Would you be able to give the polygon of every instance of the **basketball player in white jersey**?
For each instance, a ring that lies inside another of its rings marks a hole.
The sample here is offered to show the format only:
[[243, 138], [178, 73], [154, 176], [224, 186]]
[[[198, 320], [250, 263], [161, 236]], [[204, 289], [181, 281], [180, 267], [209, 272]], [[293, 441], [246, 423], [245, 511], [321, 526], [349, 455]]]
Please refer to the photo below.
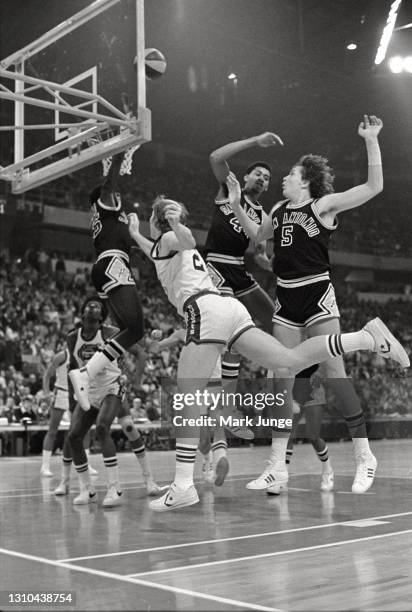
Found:
[[[198, 449], [202, 456], [202, 475], [205, 482], [219, 486], [223, 485], [225, 479], [229, 471], [229, 462], [227, 456], [227, 442], [224, 427], [217, 425], [211, 431], [209, 427], [202, 427], [200, 431], [200, 437]], [[187, 332], [185, 328], [181, 328], [175, 330], [171, 335], [164, 339], [151, 342], [148, 347], [149, 351], [159, 351], [176, 346], [185, 342]], [[207, 386], [209, 391], [217, 395], [222, 390], [222, 370], [221, 359], [218, 359]], [[161, 337], [162, 332], [159, 330], [154, 330], [156, 335]], [[208, 414], [206, 406], [203, 414]], [[231, 431], [236, 428], [227, 428]]]
[[[82, 440], [95, 422], [96, 424], [96, 435], [101, 444], [108, 484], [107, 492], [103, 504], [104, 508], [120, 505], [122, 493], [119, 478], [115, 445], [110, 434], [110, 426], [116, 416], [132, 447], [142, 469], [148, 494], [158, 494], [162, 489], [153, 480], [145, 451], [145, 442], [136, 427], [124, 402], [123, 389], [120, 380], [121, 371], [117, 360], [112, 360], [91, 380], [88, 392], [89, 410], [84, 410], [78, 405], [74, 410], [70, 427], [63, 451], [62, 481], [55, 491], [55, 495], [67, 495], [69, 488], [69, 478], [72, 459], [79, 479], [80, 493], [72, 502], [76, 505], [81, 505], [96, 501], [96, 493], [88, 471], [88, 461], [83, 448]], [[70, 367], [83, 367], [92, 356], [105, 345], [106, 341], [117, 332], [117, 328], [102, 324], [107, 313], [104, 302], [98, 298], [91, 297], [82, 306], [82, 326], [68, 332], [67, 341], [70, 358]]]
[[[272, 336], [256, 328], [246, 308], [235, 298], [221, 296], [210, 278], [204, 261], [196, 248], [196, 243], [192, 233], [186, 225], [187, 211], [183, 204], [159, 196], [153, 205], [152, 226], [153, 242], [140, 234], [137, 214], [129, 216], [129, 230], [132, 237], [144, 252], [154, 261], [158, 277], [170, 301], [185, 319], [187, 332], [185, 344], [180, 355], [178, 369], [178, 387], [184, 402], [184, 415], [198, 415], [198, 407], [188, 411], [189, 397], [203, 392], [219, 357], [223, 350], [233, 348], [242, 355], [265, 368], [279, 371], [285, 379], [314, 364], [324, 361], [330, 357], [357, 350], [371, 350], [402, 363], [409, 362], [406, 352], [382, 322], [378, 325], [376, 319], [367, 323], [363, 329], [355, 333], [321, 336], [309, 339], [292, 349], [286, 348]], [[175, 478], [166, 494], [150, 503], [150, 508], [156, 511], [166, 511], [176, 508], [196, 504], [199, 500], [193, 481], [193, 471], [199, 436], [199, 427], [191, 426], [189, 437], [176, 437], [176, 465]], [[278, 482], [288, 482], [284, 451], [280, 461], [272, 469], [270, 482], [252, 488], [267, 488]], [[240, 196], [236, 179], [229, 175], [227, 182], [231, 201]], [[380, 350], [382, 345], [389, 348], [387, 353]]]
[[[49, 424], [49, 428], [43, 441], [42, 462], [40, 473], [42, 477], [52, 477], [53, 475], [50, 469], [50, 460], [53, 450], [59, 426], [65, 412], [69, 410], [68, 375], [68, 369], [70, 358], [67, 348], [58, 352], [54, 357], [49, 365], [46, 369], [43, 376], [43, 391], [46, 398], [50, 398], [50, 380], [55, 374], [55, 380], [52, 400], [51, 400]], [[86, 454], [89, 454], [90, 435], [84, 441]], [[99, 473], [93, 467], [89, 465], [89, 470], [91, 475], [96, 475]]]
[[[296, 346], [305, 337], [313, 337], [325, 333], [340, 333], [339, 313], [333, 286], [330, 280], [330, 265], [328, 251], [330, 237], [337, 227], [339, 214], [362, 205], [381, 192], [383, 188], [382, 162], [378, 139], [383, 123], [378, 117], [365, 115], [357, 131], [365, 142], [368, 160], [368, 176], [366, 182], [341, 193], [333, 193], [333, 176], [326, 159], [315, 155], [304, 155], [283, 179], [283, 194], [286, 199], [276, 204], [267, 219], [258, 226], [243, 213], [239, 196], [234, 204], [236, 215], [243, 228], [257, 241], [273, 237], [274, 243], [273, 271], [277, 276], [277, 299], [274, 317], [274, 335], [288, 347]], [[364, 415], [358, 398], [351, 382], [347, 377], [342, 356], [326, 359], [325, 366], [326, 378], [341, 406], [353, 443], [356, 467], [352, 493], [365, 493], [373, 483], [377, 462], [369, 446]], [[286, 439], [273, 438], [271, 463], [285, 452]], [[289, 389], [294, 381], [287, 381]]]

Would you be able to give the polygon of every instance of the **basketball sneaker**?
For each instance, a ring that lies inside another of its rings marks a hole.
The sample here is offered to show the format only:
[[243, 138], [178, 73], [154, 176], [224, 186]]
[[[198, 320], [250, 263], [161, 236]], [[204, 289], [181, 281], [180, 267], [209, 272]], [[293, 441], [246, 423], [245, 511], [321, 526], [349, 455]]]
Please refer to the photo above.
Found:
[[329, 492], [333, 490], [334, 486], [334, 474], [333, 470], [323, 470], [322, 473], [320, 488], [322, 492]]
[[380, 318], [375, 318], [366, 324], [363, 329], [369, 333], [373, 338], [375, 342], [375, 346], [374, 351], [379, 355], [385, 359], [390, 358], [399, 363], [404, 368], [410, 368], [410, 360], [405, 350], [400, 343], [389, 330]]
[[48, 468], [44, 467], [42, 467], [40, 471], [40, 475], [43, 477], [47, 477], [48, 478], [53, 477], [53, 473]]
[[229, 471], [229, 462], [226, 456], [221, 456], [216, 464], [216, 477], [213, 483], [217, 486], [221, 486], [224, 482], [225, 478]]
[[279, 494], [281, 490], [285, 490], [287, 488], [288, 474], [285, 463], [281, 461], [274, 463], [268, 460], [267, 463], [268, 465], [262, 473], [257, 479], [253, 480], [246, 484], [246, 489], [258, 490], [262, 490], [270, 488], [272, 489], [271, 494]]
[[103, 507], [113, 507], [121, 505], [122, 501], [121, 499], [122, 491], [118, 491], [115, 484], [111, 484], [108, 489], [105, 497], [102, 503]]
[[74, 391], [76, 398], [80, 405], [83, 410], [88, 411], [90, 408], [90, 403], [88, 398], [89, 382], [89, 378], [86, 368], [80, 369], [74, 369], [69, 372], [69, 376], [73, 386]]
[[145, 484], [148, 497], [149, 496], [155, 496], [163, 492], [169, 488], [169, 486], [167, 485], [160, 485], [155, 482], [152, 476], [145, 476]]
[[193, 505], [199, 502], [198, 494], [193, 484], [187, 489], [181, 490], [176, 487], [175, 483], [172, 483], [166, 493], [161, 497], [149, 503], [149, 508], [155, 511], [162, 512]]
[[55, 490], [54, 489], [54, 494], [57, 496], [63, 496], [68, 495], [69, 491], [69, 481], [67, 480], [62, 480]]
[[374, 455], [369, 452], [364, 452], [357, 457], [357, 467], [354, 480], [352, 486], [352, 493], [361, 494], [367, 492], [373, 483], [377, 465], [377, 461]]
[[76, 496], [73, 500], [73, 504], [76, 505], [86, 505], [89, 503], [95, 503], [97, 500], [97, 494], [95, 490], [93, 489], [85, 489], [80, 491], [79, 495]]

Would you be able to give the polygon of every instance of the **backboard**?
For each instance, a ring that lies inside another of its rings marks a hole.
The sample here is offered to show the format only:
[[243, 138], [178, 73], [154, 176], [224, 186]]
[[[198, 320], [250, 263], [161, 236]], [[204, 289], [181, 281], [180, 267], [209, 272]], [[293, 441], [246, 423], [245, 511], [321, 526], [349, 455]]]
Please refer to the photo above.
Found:
[[[0, 159], [0, 179], [11, 181], [13, 193], [22, 193], [120, 152], [151, 140], [151, 115], [146, 106], [146, 90], [144, 56], [144, 0], [95, 0], [67, 19], [55, 25], [40, 37], [4, 58], [0, 61], [0, 98], [3, 107], [1, 131], [14, 133], [14, 146], [11, 159]], [[45, 10], [52, 3], [44, 2]]]

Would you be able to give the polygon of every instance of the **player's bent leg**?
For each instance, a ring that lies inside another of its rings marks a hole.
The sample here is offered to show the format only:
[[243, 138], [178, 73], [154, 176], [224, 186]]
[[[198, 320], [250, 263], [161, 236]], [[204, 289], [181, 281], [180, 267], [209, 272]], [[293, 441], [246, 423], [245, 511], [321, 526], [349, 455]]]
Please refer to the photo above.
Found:
[[104, 398], [97, 417], [96, 424], [96, 436], [100, 443], [106, 472], [107, 484], [107, 491], [104, 499], [102, 503], [103, 507], [114, 507], [120, 505], [122, 500], [122, 492], [119, 478], [116, 448], [111, 433], [110, 429], [114, 419], [118, 412], [121, 402], [120, 398], [116, 395], [110, 394]]
[[[324, 363], [324, 370], [326, 383], [332, 391], [336, 399], [344, 417], [353, 442], [356, 467], [355, 478], [352, 487], [353, 492], [366, 492], [372, 485], [377, 465], [377, 461], [370, 449], [364, 415], [359, 398], [351, 380], [347, 378], [343, 358], [340, 356], [327, 359]], [[308, 328], [308, 332], [311, 336], [325, 333], [340, 334], [340, 324], [339, 319], [335, 318], [312, 325]]]
[[52, 477], [53, 475], [50, 469], [50, 460], [59, 427], [64, 411], [64, 410], [52, 407], [50, 413], [49, 428], [43, 441], [42, 462], [40, 473], [42, 477]]
[[[223, 392], [226, 397], [230, 394], [234, 397], [237, 387], [239, 375], [240, 363], [240, 356], [236, 352], [226, 351], [223, 356], [222, 361], [222, 388]], [[250, 440], [254, 438], [253, 431], [244, 425], [225, 425], [225, 429], [238, 438]], [[238, 410], [236, 406], [224, 404], [226, 405], [219, 405], [217, 409], [221, 411], [222, 416], [226, 419], [230, 418], [231, 420], [234, 418], [241, 419], [243, 415]]]
[[322, 465], [322, 474], [321, 478], [320, 489], [325, 492], [329, 492], [333, 490], [334, 486], [334, 474], [331, 462], [329, 456], [329, 450], [327, 444], [320, 436], [323, 410], [323, 406], [320, 404], [311, 404], [305, 407], [306, 427], [306, 434], [316, 454]]
[[[199, 438], [199, 426], [187, 426], [179, 419], [180, 424], [177, 428], [179, 433], [176, 438], [176, 465], [174, 481], [167, 492], [160, 498], [150, 502], [149, 507], [153, 510], [162, 512], [199, 503], [199, 498], [193, 483], [194, 466]], [[185, 398], [187, 394], [201, 393], [205, 390], [222, 350], [222, 344], [206, 344], [196, 345], [192, 342], [182, 348], [179, 360], [178, 371], [178, 397], [173, 400], [174, 408], [177, 407], [176, 399], [183, 408], [180, 412], [182, 419], [196, 419], [200, 414], [200, 408], [186, 405]]]
[[68, 495], [70, 486], [70, 474], [72, 462], [72, 452], [69, 440], [67, 435], [66, 435], [63, 446], [62, 466], [61, 481], [53, 493], [57, 496], [63, 496]]
[[265, 291], [259, 286], [250, 292], [244, 295], [236, 295], [237, 299], [245, 306], [255, 322], [258, 320], [268, 334], [272, 332], [272, 319], [275, 308], [274, 303]]

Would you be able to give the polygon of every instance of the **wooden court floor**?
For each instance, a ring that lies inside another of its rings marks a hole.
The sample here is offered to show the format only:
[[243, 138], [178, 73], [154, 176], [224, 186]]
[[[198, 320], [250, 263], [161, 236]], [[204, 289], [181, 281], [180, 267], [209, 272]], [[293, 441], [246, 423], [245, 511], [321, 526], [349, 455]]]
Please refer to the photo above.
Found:
[[[59, 481], [60, 457], [52, 459], [53, 479], [40, 479], [40, 457], [0, 458], [0, 610], [271, 610], [321, 611], [332, 610], [412, 610], [412, 445], [410, 439], [373, 442], [373, 448], [379, 460], [378, 475], [373, 488], [365, 495], [351, 495], [353, 460], [351, 443], [330, 443], [330, 452], [336, 475], [336, 489], [332, 494], [319, 491], [320, 464], [308, 443], [296, 446], [292, 465], [289, 492], [276, 497], [245, 489], [246, 482], [262, 471], [270, 447], [230, 449], [231, 471], [221, 489], [200, 482], [200, 464], [195, 465], [201, 504], [176, 511], [158, 514], [150, 511], [137, 462], [132, 454], [120, 453], [119, 461], [125, 493], [122, 507], [104, 510], [101, 506], [104, 490], [104, 469], [100, 455], [92, 455], [92, 463], [100, 471], [96, 480], [100, 503], [84, 507], [73, 506], [71, 501], [77, 488], [74, 475], [70, 498], [56, 498], [52, 491]], [[7, 605], [7, 593], [15, 591], [34, 593], [72, 591], [77, 599], [72, 604], [21, 604]], [[173, 475], [174, 452], [149, 452], [155, 477], [159, 482], [168, 483]]]

